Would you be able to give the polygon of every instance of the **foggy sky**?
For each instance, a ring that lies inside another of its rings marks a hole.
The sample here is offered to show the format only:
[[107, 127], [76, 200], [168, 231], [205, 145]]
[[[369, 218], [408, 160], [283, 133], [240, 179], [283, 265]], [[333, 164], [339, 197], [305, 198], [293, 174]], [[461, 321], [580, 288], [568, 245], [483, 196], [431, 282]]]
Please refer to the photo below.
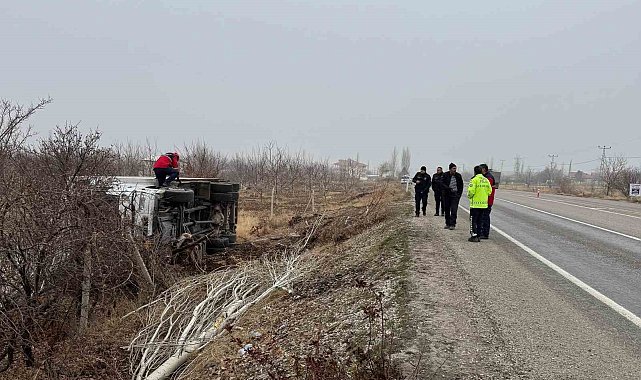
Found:
[[[641, 157], [641, 2], [637, 1], [277, 1], [64, 1], [4, 1], [0, 3], [0, 96], [25, 104], [50, 95], [55, 101], [30, 121], [36, 131], [45, 136], [57, 124], [80, 121], [83, 129], [100, 128], [105, 142], [154, 140], [163, 152], [200, 138], [225, 153], [247, 150], [271, 140], [295, 150], [302, 149], [320, 158], [360, 157], [363, 162], [379, 163], [387, 159], [393, 146], [411, 148], [413, 169], [421, 165], [471, 164], [492, 160], [496, 169], [504, 159], [505, 170], [511, 170], [514, 155], [525, 156], [525, 166], [546, 165], [549, 154], [558, 154], [557, 162], [583, 162], [599, 157], [598, 145], [614, 146], [608, 153]], [[574, 166], [585, 171], [597, 166], [594, 162]]]

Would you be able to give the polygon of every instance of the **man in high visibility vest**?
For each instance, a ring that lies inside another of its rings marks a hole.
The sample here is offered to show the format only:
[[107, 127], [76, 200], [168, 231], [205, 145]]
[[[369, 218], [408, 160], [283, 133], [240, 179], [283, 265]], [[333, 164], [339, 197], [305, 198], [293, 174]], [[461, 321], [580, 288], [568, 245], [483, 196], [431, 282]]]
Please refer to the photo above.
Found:
[[467, 241], [474, 242], [480, 242], [480, 237], [479, 235], [482, 229], [483, 214], [487, 211], [488, 205], [488, 199], [492, 192], [492, 187], [488, 179], [482, 174], [482, 170], [480, 166], [474, 166], [474, 176], [469, 182], [467, 195], [470, 201], [470, 232], [471, 236]]

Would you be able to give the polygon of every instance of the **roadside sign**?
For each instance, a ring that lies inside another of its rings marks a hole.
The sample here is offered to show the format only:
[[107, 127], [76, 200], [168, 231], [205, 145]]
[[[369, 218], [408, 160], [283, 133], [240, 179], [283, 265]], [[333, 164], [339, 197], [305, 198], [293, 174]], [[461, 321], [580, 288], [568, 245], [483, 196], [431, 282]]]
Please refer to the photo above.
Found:
[[630, 184], [630, 194], [628, 194], [632, 197], [640, 197], [641, 195], [641, 184]]

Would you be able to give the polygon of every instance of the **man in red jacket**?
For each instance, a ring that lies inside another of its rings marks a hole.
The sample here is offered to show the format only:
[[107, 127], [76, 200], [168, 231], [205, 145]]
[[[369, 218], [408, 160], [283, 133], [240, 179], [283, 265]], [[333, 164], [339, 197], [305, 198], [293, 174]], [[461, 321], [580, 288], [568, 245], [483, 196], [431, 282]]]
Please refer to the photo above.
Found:
[[153, 168], [159, 187], [168, 187], [172, 181], [178, 178], [179, 174], [179, 157], [178, 153], [175, 152], [171, 153], [167, 153], [159, 157], [154, 164]]
[[489, 168], [486, 164], [481, 164], [480, 166], [483, 174], [489, 181], [492, 187], [492, 192], [488, 199], [488, 207], [481, 216], [481, 230], [479, 234], [481, 239], [489, 239], [490, 223], [490, 215], [494, 201], [496, 188], [495, 180], [494, 176], [490, 173]]

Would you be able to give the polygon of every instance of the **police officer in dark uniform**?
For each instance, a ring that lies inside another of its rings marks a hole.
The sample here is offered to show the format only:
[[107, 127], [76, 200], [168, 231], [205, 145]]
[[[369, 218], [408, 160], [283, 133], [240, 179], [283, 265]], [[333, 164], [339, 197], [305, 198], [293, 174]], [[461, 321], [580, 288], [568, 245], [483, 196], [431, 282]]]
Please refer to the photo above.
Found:
[[416, 173], [412, 181], [415, 185], [415, 216], [419, 217], [420, 213], [419, 212], [421, 208], [421, 202], [422, 204], [422, 212], [425, 217], [426, 214], [427, 202], [429, 191], [431, 184], [431, 178], [429, 174], [427, 174], [426, 167], [422, 166], [420, 171]]
[[444, 202], [442, 201], [443, 193], [443, 184], [442, 179], [444, 174], [441, 166], [437, 167], [437, 172], [432, 175], [432, 189], [434, 194], [435, 206], [435, 212], [434, 216], [445, 215], [444, 208]]

